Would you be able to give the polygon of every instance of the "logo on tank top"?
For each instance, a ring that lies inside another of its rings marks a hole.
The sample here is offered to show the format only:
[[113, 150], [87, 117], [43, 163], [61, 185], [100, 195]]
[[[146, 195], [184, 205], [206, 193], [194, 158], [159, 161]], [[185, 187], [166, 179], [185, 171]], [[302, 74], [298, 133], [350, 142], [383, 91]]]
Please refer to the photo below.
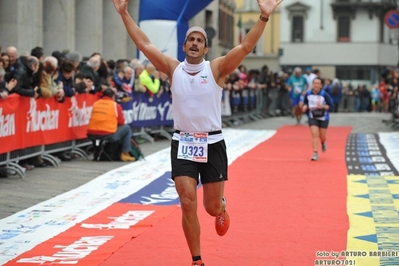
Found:
[[201, 76], [201, 84], [207, 84], [207, 76]]

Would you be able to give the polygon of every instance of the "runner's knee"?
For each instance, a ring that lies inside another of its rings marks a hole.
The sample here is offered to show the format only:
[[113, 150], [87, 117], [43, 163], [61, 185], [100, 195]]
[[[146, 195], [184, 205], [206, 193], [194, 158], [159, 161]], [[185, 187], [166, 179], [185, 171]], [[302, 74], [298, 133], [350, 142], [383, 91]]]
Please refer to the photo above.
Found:
[[215, 201], [211, 202], [204, 202], [204, 207], [208, 214], [212, 216], [216, 216], [220, 214], [222, 211], [222, 202], [220, 201]]

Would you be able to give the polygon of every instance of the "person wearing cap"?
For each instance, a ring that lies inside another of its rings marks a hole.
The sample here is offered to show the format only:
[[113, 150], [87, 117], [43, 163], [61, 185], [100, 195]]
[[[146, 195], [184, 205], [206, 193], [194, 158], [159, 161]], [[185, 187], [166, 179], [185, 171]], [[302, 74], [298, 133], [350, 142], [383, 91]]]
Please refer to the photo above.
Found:
[[197, 196], [196, 192], [200, 174], [203, 187], [203, 205], [208, 214], [215, 217], [215, 226], [217, 234], [221, 236], [225, 234], [229, 228], [230, 220], [226, 210], [226, 200], [224, 196], [224, 186], [227, 179], [227, 159], [226, 148], [222, 132], [221, 109], [222, 91], [226, 77], [236, 69], [247, 55], [251, 52], [263, 33], [270, 15], [283, 0], [257, 0], [261, 13], [259, 19], [245, 37], [241, 44], [235, 47], [226, 54], [211, 61], [205, 61], [204, 56], [209, 51], [207, 33], [201, 27], [193, 27], [187, 30], [182, 48], [186, 55], [185, 61], [181, 62], [174, 58], [163, 53], [152, 44], [146, 34], [140, 29], [127, 11], [128, 0], [112, 0], [116, 10], [119, 14], [131, 38], [138, 48], [158, 70], [168, 75], [171, 84], [173, 117], [175, 132], [172, 138], [171, 151], [172, 178], [179, 196], [182, 213], [182, 226], [192, 258], [192, 265], [204, 265], [201, 255], [200, 238], [200, 226], [197, 214]]

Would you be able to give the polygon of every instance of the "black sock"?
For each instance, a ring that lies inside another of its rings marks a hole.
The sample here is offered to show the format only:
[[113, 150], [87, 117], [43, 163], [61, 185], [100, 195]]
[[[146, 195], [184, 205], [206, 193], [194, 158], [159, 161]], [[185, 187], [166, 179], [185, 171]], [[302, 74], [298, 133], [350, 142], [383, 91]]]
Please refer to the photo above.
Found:
[[201, 256], [193, 256], [192, 258], [193, 262], [201, 260]]

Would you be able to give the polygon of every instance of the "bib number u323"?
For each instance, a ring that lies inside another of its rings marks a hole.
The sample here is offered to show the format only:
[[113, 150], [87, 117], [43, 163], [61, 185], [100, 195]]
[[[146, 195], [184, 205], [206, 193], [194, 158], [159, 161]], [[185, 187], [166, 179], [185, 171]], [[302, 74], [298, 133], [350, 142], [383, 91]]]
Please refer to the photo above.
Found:
[[190, 160], [196, 162], [201, 162], [206, 163], [208, 156], [208, 133], [194, 133], [180, 132], [180, 137], [178, 149], [178, 153], [177, 158], [180, 159]]

